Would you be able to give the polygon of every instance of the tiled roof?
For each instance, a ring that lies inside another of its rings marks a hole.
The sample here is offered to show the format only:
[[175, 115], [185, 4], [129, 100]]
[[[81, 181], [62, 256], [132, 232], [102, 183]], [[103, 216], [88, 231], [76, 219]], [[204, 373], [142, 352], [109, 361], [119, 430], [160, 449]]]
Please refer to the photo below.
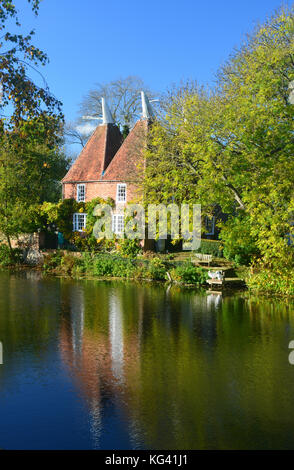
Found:
[[105, 124], [97, 127], [79, 156], [63, 179], [62, 183], [69, 182], [96, 181], [102, 179], [102, 175], [119, 149], [122, 142], [122, 136], [117, 126], [113, 124]]
[[145, 146], [149, 122], [148, 120], [139, 120], [129, 134], [107, 168], [103, 176], [103, 181], [137, 181], [140, 172], [143, 164], [142, 156], [142, 152]]

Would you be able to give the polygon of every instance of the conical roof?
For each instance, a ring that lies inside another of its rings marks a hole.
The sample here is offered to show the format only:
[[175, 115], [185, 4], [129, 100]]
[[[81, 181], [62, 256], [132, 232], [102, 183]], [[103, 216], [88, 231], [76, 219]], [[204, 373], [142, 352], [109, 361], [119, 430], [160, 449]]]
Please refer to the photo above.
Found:
[[64, 183], [71, 182], [96, 181], [102, 179], [103, 173], [110, 163], [120, 147], [122, 142], [122, 136], [118, 127], [114, 124], [107, 123], [98, 126], [90, 138], [77, 159], [73, 164], [68, 172], [62, 181]]
[[137, 180], [143, 165], [143, 151], [145, 147], [149, 123], [148, 120], [141, 119], [137, 122], [134, 127], [126, 138], [104, 173], [103, 178], [104, 181], [135, 181]]

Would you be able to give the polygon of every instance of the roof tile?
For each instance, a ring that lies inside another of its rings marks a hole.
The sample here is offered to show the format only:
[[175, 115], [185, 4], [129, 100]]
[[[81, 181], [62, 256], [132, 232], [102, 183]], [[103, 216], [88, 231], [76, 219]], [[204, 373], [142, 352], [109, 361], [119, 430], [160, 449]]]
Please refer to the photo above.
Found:
[[122, 140], [122, 136], [117, 126], [113, 124], [99, 125], [90, 138], [77, 159], [73, 164], [63, 179], [62, 182], [96, 181], [102, 179], [102, 174], [106, 169], [121, 146]]

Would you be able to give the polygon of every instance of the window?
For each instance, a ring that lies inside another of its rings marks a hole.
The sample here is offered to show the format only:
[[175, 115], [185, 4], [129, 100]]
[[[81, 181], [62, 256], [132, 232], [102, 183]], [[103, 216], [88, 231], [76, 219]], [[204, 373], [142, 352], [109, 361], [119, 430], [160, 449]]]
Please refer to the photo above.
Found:
[[118, 184], [117, 187], [117, 202], [126, 202], [126, 184]]
[[215, 233], [215, 218], [214, 216], [210, 218], [208, 217], [205, 218], [205, 221], [206, 235], [214, 235]]
[[78, 184], [77, 187], [77, 201], [80, 202], [84, 202], [85, 200], [85, 184]]
[[83, 213], [75, 213], [73, 216], [73, 231], [77, 231], [82, 232], [86, 227], [86, 218], [87, 214]]
[[116, 234], [122, 234], [124, 231], [124, 215], [117, 214], [113, 214], [112, 223], [112, 231]]

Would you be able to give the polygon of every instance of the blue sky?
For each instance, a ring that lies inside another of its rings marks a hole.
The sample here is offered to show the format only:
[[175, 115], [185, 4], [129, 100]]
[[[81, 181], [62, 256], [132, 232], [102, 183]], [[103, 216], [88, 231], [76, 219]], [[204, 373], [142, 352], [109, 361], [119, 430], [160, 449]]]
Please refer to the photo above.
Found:
[[[215, 73], [221, 63], [225, 61], [235, 46], [239, 46], [247, 33], [251, 31], [255, 24], [262, 21], [282, 4], [280, 0], [184, 0], [180, 1], [168, 0], [149, 0], [145, 2], [138, 0], [105, 0], [42, 0], [39, 17], [35, 18], [25, 6], [27, 0], [16, 0], [16, 5], [23, 10], [22, 16], [24, 27], [37, 29], [35, 43], [49, 54], [50, 64], [43, 70], [52, 92], [63, 102], [66, 119], [74, 120], [83, 96], [98, 82], [105, 82], [130, 75], [138, 75], [154, 90], [161, 92], [171, 85], [187, 78], [194, 79], [203, 84], [213, 83]], [[283, 5], [289, 5], [293, 2], [286, 1]]]

